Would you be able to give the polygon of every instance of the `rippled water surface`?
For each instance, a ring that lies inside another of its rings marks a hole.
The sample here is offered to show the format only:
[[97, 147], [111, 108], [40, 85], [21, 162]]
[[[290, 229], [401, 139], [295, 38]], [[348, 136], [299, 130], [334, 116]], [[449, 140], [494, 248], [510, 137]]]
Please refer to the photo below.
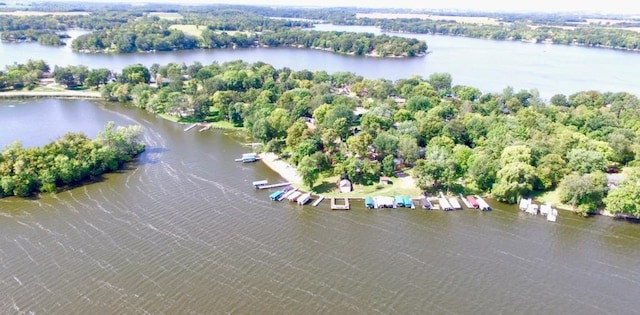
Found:
[[[247, 151], [242, 139], [217, 130], [199, 133], [135, 110], [85, 101], [42, 100], [24, 103], [0, 102], [1, 145], [27, 134], [32, 145], [41, 145], [73, 125], [93, 135], [112, 119], [120, 124], [135, 123], [143, 125], [148, 150], [126, 171], [106, 176], [103, 181], [35, 199], [0, 198], [0, 308], [2, 313], [33, 312], [37, 314], [187, 314], [235, 313], [244, 314], [316, 313], [345, 314], [498, 314], [635, 314], [640, 312], [640, 226], [601, 217], [584, 219], [562, 211], [557, 223], [547, 223], [543, 218], [524, 215], [514, 208], [497, 204], [494, 211], [485, 213], [467, 210], [447, 213], [416, 210], [367, 210], [358, 204], [349, 212], [331, 211], [326, 203], [316, 208], [268, 201], [269, 192], [252, 190], [250, 182], [266, 178], [275, 183], [280, 179], [260, 163], [238, 164], [232, 160]], [[68, 125], [67, 118], [75, 117], [77, 124]], [[44, 114], [33, 119], [33, 109]]]

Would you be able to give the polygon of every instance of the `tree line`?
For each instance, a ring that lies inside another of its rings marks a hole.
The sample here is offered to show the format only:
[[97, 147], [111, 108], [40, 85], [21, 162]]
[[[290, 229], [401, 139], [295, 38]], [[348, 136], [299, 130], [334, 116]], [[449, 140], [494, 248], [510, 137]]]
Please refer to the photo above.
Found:
[[[427, 49], [426, 42], [415, 39], [384, 35], [378, 36], [368, 33], [338, 32], [324, 32], [288, 27], [276, 27], [270, 28], [269, 23], [262, 25], [259, 31], [255, 31], [251, 24], [242, 28], [237, 25], [227, 25], [220, 21], [213, 25], [204, 26], [200, 36], [187, 35], [183, 31], [171, 28], [172, 23], [155, 17], [146, 19], [139, 19], [122, 25], [116, 29], [99, 31], [86, 34], [74, 39], [72, 46], [75, 51], [111, 51], [122, 53], [141, 51], [160, 51], [202, 48], [219, 48], [236, 47], [241, 48], [262, 46], [273, 47], [298, 47], [323, 49], [338, 53], [359, 55], [374, 54], [380, 56], [406, 56], [411, 57], [425, 54]], [[283, 25], [289, 22], [280, 21], [275, 25]]]
[[144, 146], [141, 142], [141, 130], [139, 126], [117, 127], [111, 122], [107, 124], [103, 131], [93, 141], [81, 133], [69, 133], [54, 141], [42, 147], [25, 148], [18, 142], [4, 148], [0, 154], [0, 197], [14, 196], [27, 197], [37, 193], [55, 192], [60, 188], [77, 184], [99, 175], [120, 169], [135, 156], [144, 151]]
[[[640, 164], [640, 102], [636, 96], [625, 92], [584, 91], [568, 95], [556, 94], [546, 103], [535, 90], [514, 91], [510, 86], [499, 93], [483, 93], [476, 87], [453, 85], [450, 74], [437, 73], [425, 78], [414, 76], [393, 82], [382, 79], [365, 79], [352, 73], [281, 69], [262, 62], [248, 63], [236, 61], [222, 64], [155, 64], [148, 68], [140, 64], [127, 66], [119, 73], [112, 74], [115, 80], [97, 84], [102, 95], [108, 100], [132, 103], [139, 108], [185, 121], [224, 121], [246, 130], [269, 150], [286, 157], [298, 168], [309, 188], [322, 176], [344, 176], [356, 183], [375, 184], [381, 175], [393, 175], [400, 163], [410, 168], [418, 186], [425, 191], [468, 189], [472, 191], [490, 193], [500, 201], [515, 203], [520, 198], [538, 192], [557, 189], [561, 200], [584, 214], [603, 208], [636, 216], [640, 214], [636, 169]], [[624, 181], [611, 181], [606, 172], [624, 171]]]

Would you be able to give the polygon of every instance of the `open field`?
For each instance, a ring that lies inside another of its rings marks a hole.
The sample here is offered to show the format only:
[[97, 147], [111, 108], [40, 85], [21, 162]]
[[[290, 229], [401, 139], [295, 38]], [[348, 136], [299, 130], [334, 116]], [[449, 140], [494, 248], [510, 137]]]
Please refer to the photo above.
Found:
[[[201, 37], [202, 31], [206, 29], [206, 26], [201, 26], [190, 24], [176, 24], [169, 27], [172, 29], [180, 30], [189, 35], [191, 35], [197, 37]], [[224, 32], [230, 35], [234, 35], [238, 33], [243, 33], [247, 35], [251, 35], [250, 34], [249, 32], [237, 31], [221, 31], [219, 30], [215, 32], [218, 33], [222, 33]]]
[[147, 15], [151, 17], [156, 16], [162, 19], [172, 20], [176, 20], [184, 18], [183, 17], [181, 14], [172, 12], [151, 12]]
[[65, 12], [43, 11], [13, 11], [11, 12], [0, 12], [0, 15], [11, 16], [41, 16], [52, 15], [65, 16], [86, 15], [90, 15], [90, 13], [88, 12]]
[[201, 26], [189, 24], [178, 24], [170, 26], [170, 29], [174, 29], [179, 30], [185, 33], [186, 34], [197, 37], [201, 37], [202, 31], [207, 27], [205, 26]]
[[419, 19], [442, 20], [454, 21], [460, 23], [470, 23], [490, 25], [498, 25], [504, 23], [496, 19], [487, 17], [456, 16], [433, 15], [429, 14], [398, 13], [357, 13], [356, 18], [388, 19], [413, 19], [417, 18]]

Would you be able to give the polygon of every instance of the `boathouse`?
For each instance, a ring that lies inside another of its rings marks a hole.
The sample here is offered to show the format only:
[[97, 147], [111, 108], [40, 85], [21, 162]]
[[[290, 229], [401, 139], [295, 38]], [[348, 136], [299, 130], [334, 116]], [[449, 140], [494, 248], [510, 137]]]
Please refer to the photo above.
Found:
[[340, 192], [343, 193], [347, 193], [352, 191], [352, 183], [347, 179], [343, 179], [338, 182], [338, 187]]

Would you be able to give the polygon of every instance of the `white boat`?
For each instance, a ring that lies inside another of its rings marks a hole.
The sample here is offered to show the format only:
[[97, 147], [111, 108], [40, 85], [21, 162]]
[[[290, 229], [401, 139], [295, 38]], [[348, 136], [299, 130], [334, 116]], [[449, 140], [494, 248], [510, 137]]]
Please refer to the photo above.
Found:
[[539, 208], [538, 205], [534, 204], [535, 203], [530, 203], [526, 210], [527, 213], [533, 215], [537, 215], [538, 213]]
[[297, 198], [297, 201], [298, 205], [303, 205], [307, 203], [311, 198], [311, 194], [310, 193], [306, 193]]
[[448, 200], [453, 209], [459, 210], [462, 209], [462, 208], [456, 197], [449, 197]]
[[531, 204], [531, 198], [522, 198], [520, 201], [519, 205], [519, 209], [522, 211], [526, 211], [529, 207]]

